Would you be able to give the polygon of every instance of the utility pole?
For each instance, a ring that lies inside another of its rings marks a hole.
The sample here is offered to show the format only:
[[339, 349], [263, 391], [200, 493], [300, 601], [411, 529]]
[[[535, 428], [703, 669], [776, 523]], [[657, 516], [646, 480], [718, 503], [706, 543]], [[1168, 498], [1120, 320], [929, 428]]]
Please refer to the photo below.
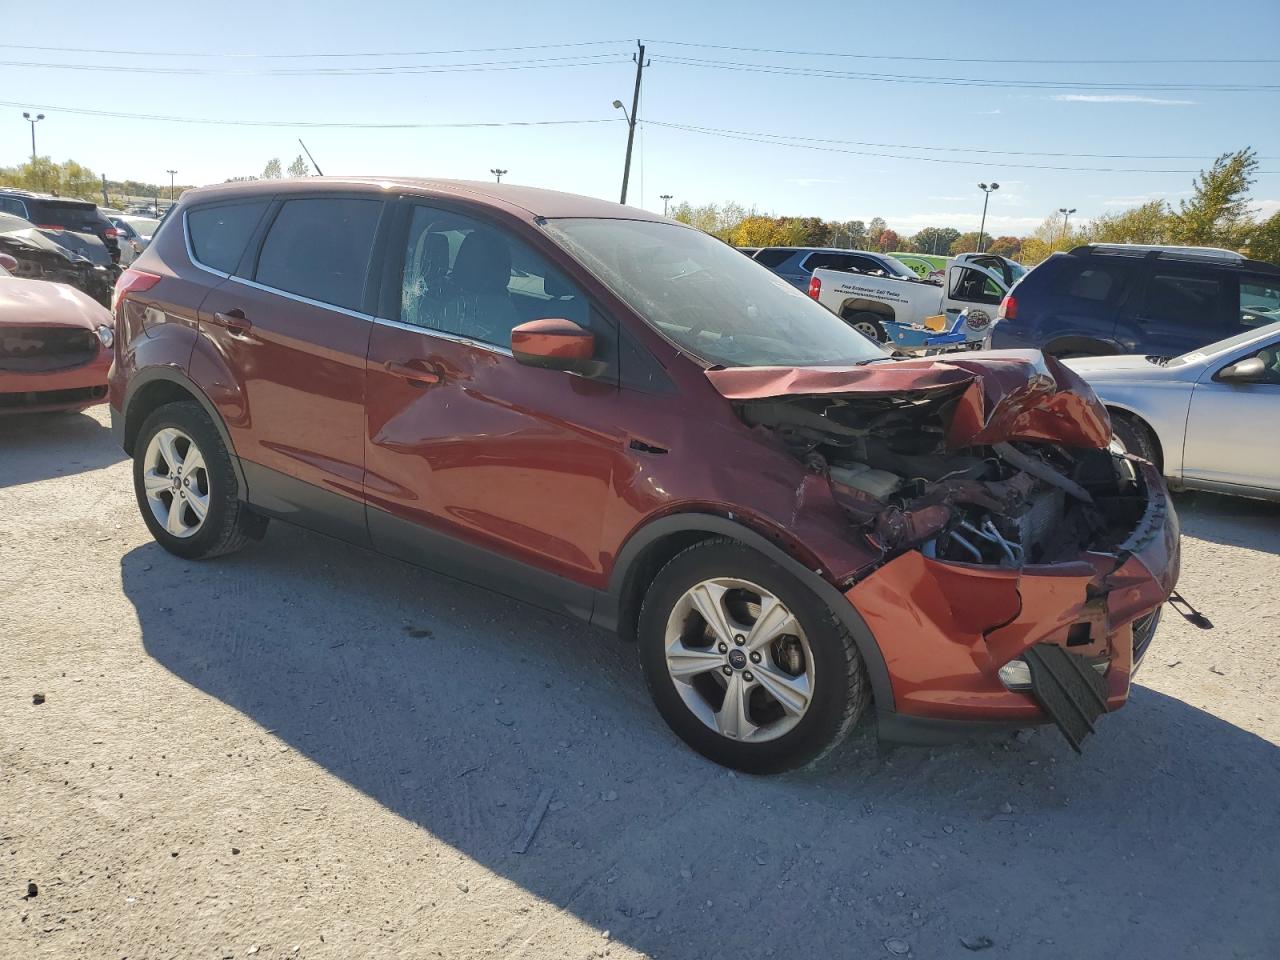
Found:
[[108, 196], [107, 183], [105, 173], [101, 175], [103, 202], [104, 200], [104, 206], [109, 206], [110, 204]]
[[1065, 241], [1069, 235], [1068, 228], [1069, 216], [1076, 212], [1076, 208], [1059, 208], [1059, 212], [1064, 216], [1063, 232], [1062, 236]]
[[509, 172], [507, 169], [491, 168], [490, 172], [496, 176], [496, 182], [500, 183], [502, 176]]
[[171, 179], [170, 195], [169, 196], [171, 206], [174, 200], [174, 178], [177, 171], [173, 169], [168, 169], [166, 172], [170, 175]]
[[[44, 113], [39, 113], [33, 118], [29, 112], [23, 111], [23, 118], [30, 124], [31, 130], [31, 156], [32, 174], [35, 174], [37, 157], [35, 127], [36, 123], [45, 119]], [[41, 177], [41, 186], [44, 187], [43, 177]]]
[[990, 185], [983, 183], [979, 183], [978, 186], [984, 193], [984, 201], [983, 210], [978, 240], [978, 252], [983, 253], [985, 233], [985, 221], [990, 193], [999, 189], [999, 184], [993, 181]]
[[620, 100], [616, 100], [612, 103], [616, 109], [622, 109], [628, 123], [628, 135], [621, 191], [621, 203], [626, 204], [629, 176], [633, 149], [635, 130], [638, 119], [637, 114], [643, 71], [648, 64], [645, 58], [645, 45], [638, 40], [638, 55], [632, 55], [636, 65], [636, 72], [631, 113], [628, 115]]
[[669, 194], [662, 194], [660, 197], [664, 204], [664, 209], [663, 214], [665, 218], [668, 214], [668, 205], [670, 200], [673, 199], [673, 195]]

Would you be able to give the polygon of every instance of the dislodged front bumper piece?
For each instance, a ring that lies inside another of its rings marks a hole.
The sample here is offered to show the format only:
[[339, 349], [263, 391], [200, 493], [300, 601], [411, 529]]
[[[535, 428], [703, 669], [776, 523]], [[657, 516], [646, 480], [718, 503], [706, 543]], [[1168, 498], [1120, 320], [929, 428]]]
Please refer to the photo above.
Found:
[[1178, 523], [1162, 479], [1152, 464], [1109, 451], [1110, 418], [1089, 387], [1057, 361], [1032, 352], [1009, 351], [850, 368], [720, 370], [707, 373], [722, 394], [740, 403], [740, 416], [759, 431], [783, 443], [809, 470], [796, 502], [840, 507], [857, 554], [845, 553], [827, 566], [874, 637], [885, 663], [893, 704], [878, 703], [882, 731], [892, 738], [945, 739], [960, 729], [1054, 721], [1076, 749], [1100, 713], [1120, 707], [1178, 574]]

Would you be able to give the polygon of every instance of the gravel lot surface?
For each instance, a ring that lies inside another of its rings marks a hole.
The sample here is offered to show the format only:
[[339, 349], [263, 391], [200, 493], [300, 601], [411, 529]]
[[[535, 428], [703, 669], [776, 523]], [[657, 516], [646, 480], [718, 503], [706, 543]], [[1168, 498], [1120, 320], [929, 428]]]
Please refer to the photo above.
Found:
[[[596, 631], [276, 522], [263, 543], [213, 563], [182, 562], [153, 544], [138, 516], [124, 455], [111, 444], [102, 406], [87, 414], [0, 421], [0, 958], [321, 957], [968, 957], [1006, 957], [1275, 958], [1280, 940], [1280, 506], [1201, 495], [1178, 498], [1185, 531], [1182, 589], [1218, 626], [1202, 633], [1167, 613], [1128, 707], [1106, 718], [1079, 758], [1052, 729], [975, 745], [881, 751], [865, 726], [818, 769], [772, 779], [735, 776], [700, 759], [669, 734], [647, 700], [632, 649]], [[541, 799], [547, 810], [524, 854], [514, 851]]]

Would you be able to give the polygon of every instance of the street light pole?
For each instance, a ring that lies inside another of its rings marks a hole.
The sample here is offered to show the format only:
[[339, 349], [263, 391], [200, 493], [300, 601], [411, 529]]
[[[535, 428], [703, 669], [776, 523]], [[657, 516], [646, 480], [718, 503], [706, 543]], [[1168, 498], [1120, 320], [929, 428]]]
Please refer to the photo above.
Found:
[[170, 176], [171, 180], [170, 193], [170, 204], [172, 205], [174, 198], [174, 178], [177, 171], [173, 169], [170, 169], [166, 171]]
[[999, 189], [999, 184], [993, 181], [989, 186], [987, 183], [979, 183], [978, 186], [984, 193], [984, 202], [978, 241], [978, 252], [983, 253], [985, 233], [985, 223], [990, 193]]
[[23, 118], [30, 124], [31, 130], [31, 161], [34, 169], [37, 157], [35, 127], [36, 123], [46, 118], [42, 112], [33, 117], [29, 112], [23, 111]]
[[636, 124], [638, 119], [637, 114], [643, 71], [648, 64], [645, 59], [645, 45], [637, 40], [638, 48], [638, 55], [633, 55], [637, 66], [633, 95], [632, 108], [629, 116], [620, 100], [613, 100], [613, 108], [622, 110], [628, 124], [628, 135], [621, 191], [620, 203], [625, 204], [626, 200]]
[[500, 183], [502, 176], [509, 172], [507, 169], [495, 168], [491, 168], [490, 172], [496, 176], [496, 182]]
[[663, 194], [659, 196], [663, 201], [664, 205], [664, 209], [663, 213], [664, 217], [668, 215], [668, 204], [671, 199], [673, 199], [673, 195], [669, 194]]
[[1064, 240], [1069, 236], [1068, 229], [1069, 216], [1076, 212], [1076, 208], [1059, 208], [1059, 212], [1064, 216], [1063, 234], [1062, 235]]

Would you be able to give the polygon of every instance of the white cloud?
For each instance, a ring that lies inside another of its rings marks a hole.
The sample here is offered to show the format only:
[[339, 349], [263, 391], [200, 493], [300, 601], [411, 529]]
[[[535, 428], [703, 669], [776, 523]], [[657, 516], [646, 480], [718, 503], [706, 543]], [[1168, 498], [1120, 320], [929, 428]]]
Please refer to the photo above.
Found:
[[[974, 213], [940, 212], [891, 215], [883, 215], [886, 222], [901, 233], [912, 233], [926, 226], [950, 226], [963, 230], [977, 230], [981, 221], [981, 206]], [[998, 232], [1024, 233], [1040, 225], [1044, 216], [1018, 216], [994, 214], [989, 212], [986, 218], [987, 233]]]
[[992, 110], [979, 111], [977, 115], [998, 115], [1002, 113], [1002, 111], [1000, 108], [990, 109]]
[[1280, 211], [1280, 199], [1268, 199], [1255, 202], [1254, 207], [1259, 218], [1266, 219]]
[[1196, 105], [1198, 101], [1149, 97], [1129, 94], [1061, 94], [1047, 98], [1055, 101], [1066, 102], [1111, 103], [1137, 103], [1163, 105]]

